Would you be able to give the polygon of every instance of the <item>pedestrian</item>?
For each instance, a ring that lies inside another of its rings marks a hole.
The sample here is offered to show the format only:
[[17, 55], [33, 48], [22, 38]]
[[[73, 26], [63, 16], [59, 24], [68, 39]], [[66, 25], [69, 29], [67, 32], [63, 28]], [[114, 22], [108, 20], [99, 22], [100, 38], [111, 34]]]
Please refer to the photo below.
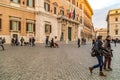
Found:
[[52, 37], [51, 42], [51, 48], [54, 48], [54, 39]]
[[49, 42], [49, 38], [47, 36], [45, 42], [45, 47], [48, 47]]
[[16, 36], [15, 41], [15, 45], [18, 46], [19, 44], [18, 38]]
[[24, 38], [22, 37], [21, 36], [20, 43], [21, 41], [21, 46], [23, 46], [24, 42]]
[[4, 47], [2, 38], [0, 36], [0, 45], [4, 51]]
[[2, 40], [2, 43], [5, 44], [6, 42], [5, 36]]
[[117, 39], [114, 40], [115, 48], [117, 45]]
[[96, 42], [97, 51], [94, 53], [96, 53], [96, 57], [98, 61], [98, 64], [95, 65], [91, 67], [89, 67], [90, 72], [92, 75], [92, 71], [96, 68], [100, 68], [99, 71], [99, 76], [105, 76], [103, 77], [107, 76], [103, 73], [102, 69], [103, 67], [103, 54], [102, 50], [105, 50], [103, 46], [101, 45], [103, 45], [102, 40], [102, 36], [98, 36]]
[[14, 46], [15, 46], [15, 39], [13, 37], [11, 40], [11, 45]]
[[95, 44], [95, 40], [93, 38], [92, 43], [92, 48]]
[[36, 38], [32, 37], [32, 46], [35, 46], [35, 39]]
[[29, 45], [33, 44], [32, 43], [32, 38], [30, 36], [29, 41]]
[[[108, 71], [109, 70], [112, 71], [112, 68], [111, 68], [111, 60], [113, 59], [111, 57], [113, 57], [113, 54], [112, 54], [111, 44], [110, 43], [111, 42], [111, 36], [108, 35], [106, 38], [105, 42], [104, 42], [104, 48], [107, 49], [109, 52], [104, 56], [106, 58], [104, 59], [104, 70]], [[107, 68], [106, 68], [107, 65]], [[109, 68], [107, 69], [107, 68]]]
[[80, 46], [80, 38], [78, 38], [78, 49]]

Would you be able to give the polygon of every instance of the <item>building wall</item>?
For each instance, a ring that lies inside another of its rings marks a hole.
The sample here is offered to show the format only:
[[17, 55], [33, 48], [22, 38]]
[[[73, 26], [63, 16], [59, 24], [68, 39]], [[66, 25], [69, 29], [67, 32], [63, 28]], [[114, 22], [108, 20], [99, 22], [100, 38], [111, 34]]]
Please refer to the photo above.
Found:
[[[24, 5], [22, 5], [22, 1], [26, 1], [25, 0], [21, 0], [21, 3], [20, 4], [16, 4], [11, 2], [8, 0], [0, 0], [0, 12], [1, 16], [0, 17], [2, 21], [2, 29], [0, 31], [0, 35], [1, 37], [5, 37], [6, 38], [6, 42], [9, 43], [11, 42], [11, 38], [13, 37], [12, 34], [18, 34], [18, 39], [21, 39], [19, 38], [24, 37], [26, 42], [27, 40], [28, 42], [29, 36], [30, 38], [29, 34], [31, 35], [31, 33], [28, 33], [26, 31], [26, 24], [27, 20], [31, 20], [35, 21], [35, 19], [34, 8], [28, 9], [30, 7], [28, 7]], [[17, 32], [10, 31], [10, 17], [19, 18], [21, 23], [21, 30]], [[32, 35], [34, 36], [33, 32]]]
[[[110, 10], [107, 17], [108, 29], [108, 34], [112, 36], [113, 39], [117, 38], [120, 39], [120, 9], [113, 9], [115, 10]], [[116, 34], [116, 29], [118, 32], [118, 34]], [[116, 22], [116, 17], [118, 20]]]
[[[76, 38], [82, 38], [82, 32], [84, 32], [87, 37], [88, 37], [92, 35], [92, 31], [93, 27], [92, 26], [92, 17], [93, 13], [91, 8], [87, 0], [84, 0], [84, 20], [85, 27], [83, 31], [82, 20], [81, 22], [82, 18], [82, 0], [76, 0], [73, 2], [74, 0], [35, 0], [35, 7], [31, 7], [27, 6], [27, 0], [20, 0], [20, 3], [18, 4], [14, 3], [9, 0], [0, 0], [0, 18], [2, 18], [2, 31], [1, 29], [0, 34], [3, 38], [4, 36], [9, 44], [12, 37], [12, 34], [18, 34], [19, 40], [22, 35], [25, 39], [25, 41], [28, 41], [30, 37], [34, 36], [36, 38], [36, 42], [43, 43], [45, 42], [45, 39], [48, 35], [49, 37], [49, 39], [54, 38], [55, 40], [55, 37], [57, 41], [61, 40], [61, 36], [65, 39], [62, 40], [67, 41], [68, 41], [68, 36], [70, 36], [69, 32], [68, 31], [68, 27], [72, 28], [71, 29], [71, 41], [74, 41], [78, 39]], [[9, 28], [10, 26], [9, 24], [10, 16], [15, 17], [20, 19], [21, 23], [21, 31], [15, 32], [11, 32]], [[26, 32], [26, 25], [27, 20], [31, 20], [35, 22], [36, 28], [35, 32], [31, 33]], [[47, 2], [50, 4], [50, 11], [45, 11], [44, 6], [45, 6], [44, 3]], [[45, 31], [46, 29], [45, 25], [48, 24], [51, 26], [51, 31], [50, 33], [46, 33]], [[69, 12], [73, 13], [74, 9], [75, 11], [75, 19], [71, 18], [69, 18]], [[64, 15], [61, 15], [60, 11], [62, 10], [64, 11]], [[54, 14], [54, 7], [56, 7], [56, 14]], [[64, 35], [63, 37], [62, 35], [63, 33]], [[7, 13], [8, 12], [10, 13]], [[3, 27], [4, 26], [6, 27]]]

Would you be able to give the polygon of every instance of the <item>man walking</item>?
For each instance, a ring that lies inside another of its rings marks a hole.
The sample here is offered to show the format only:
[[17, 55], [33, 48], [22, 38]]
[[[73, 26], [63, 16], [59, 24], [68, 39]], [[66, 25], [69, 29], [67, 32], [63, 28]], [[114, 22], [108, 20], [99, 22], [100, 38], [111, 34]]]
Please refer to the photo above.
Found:
[[78, 49], [80, 46], [80, 39], [78, 37]]
[[0, 45], [4, 51], [4, 47], [2, 38], [0, 36]]

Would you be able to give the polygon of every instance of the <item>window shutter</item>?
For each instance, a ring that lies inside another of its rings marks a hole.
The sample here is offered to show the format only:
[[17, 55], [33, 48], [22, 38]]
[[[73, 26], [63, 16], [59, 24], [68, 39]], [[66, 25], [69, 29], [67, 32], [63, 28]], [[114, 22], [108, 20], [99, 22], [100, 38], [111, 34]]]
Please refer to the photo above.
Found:
[[26, 33], [28, 30], [28, 23], [26, 23]]
[[27, 0], [27, 6], [29, 6], [29, 0]]
[[35, 0], [31, 0], [33, 1], [33, 7], [35, 7]]
[[20, 0], [18, 0], [18, 3], [20, 3]]
[[12, 20], [10, 20], [9, 25], [10, 30], [12, 30]]
[[19, 31], [21, 31], [21, 22], [19, 20]]
[[0, 31], [2, 28], [2, 21], [0, 17]]
[[46, 3], [44, 3], [44, 8], [46, 12]]
[[50, 4], [48, 4], [48, 11], [50, 11]]
[[52, 28], [50, 24], [50, 33], [52, 33]]
[[36, 32], [36, 27], [35, 22], [33, 26], [33, 31]]

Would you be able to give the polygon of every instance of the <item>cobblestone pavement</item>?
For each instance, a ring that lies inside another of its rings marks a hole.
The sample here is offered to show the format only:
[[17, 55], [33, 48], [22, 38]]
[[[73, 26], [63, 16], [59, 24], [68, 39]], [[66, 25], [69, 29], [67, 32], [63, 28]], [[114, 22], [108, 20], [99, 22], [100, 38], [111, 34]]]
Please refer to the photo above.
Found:
[[119, 51], [120, 43], [117, 48], [113, 46], [114, 51], [114, 55], [113, 59], [112, 64], [113, 71], [109, 71], [109, 72], [104, 71], [107, 75], [107, 77], [106, 78], [98, 76], [99, 72], [98, 73], [98, 69], [94, 70], [94, 71], [93, 75], [90, 74], [88, 68], [90, 66], [91, 66], [97, 62], [96, 58], [90, 56], [90, 50], [91, 46], [90, 44], [84, 45], [83, 45], [79, 48], [74, 44], [70, 44], [64, 45], [66, 44], [60, 44], [60, 48], [45, 48], [43, 44], [38, 44], [34, 47], [26, 46], [20, 46], [16, 47], [14, 46], [6, 45], [6, 50], [4, 51], [0, 51], [0, 80], [120, 80], [120, 53]]

